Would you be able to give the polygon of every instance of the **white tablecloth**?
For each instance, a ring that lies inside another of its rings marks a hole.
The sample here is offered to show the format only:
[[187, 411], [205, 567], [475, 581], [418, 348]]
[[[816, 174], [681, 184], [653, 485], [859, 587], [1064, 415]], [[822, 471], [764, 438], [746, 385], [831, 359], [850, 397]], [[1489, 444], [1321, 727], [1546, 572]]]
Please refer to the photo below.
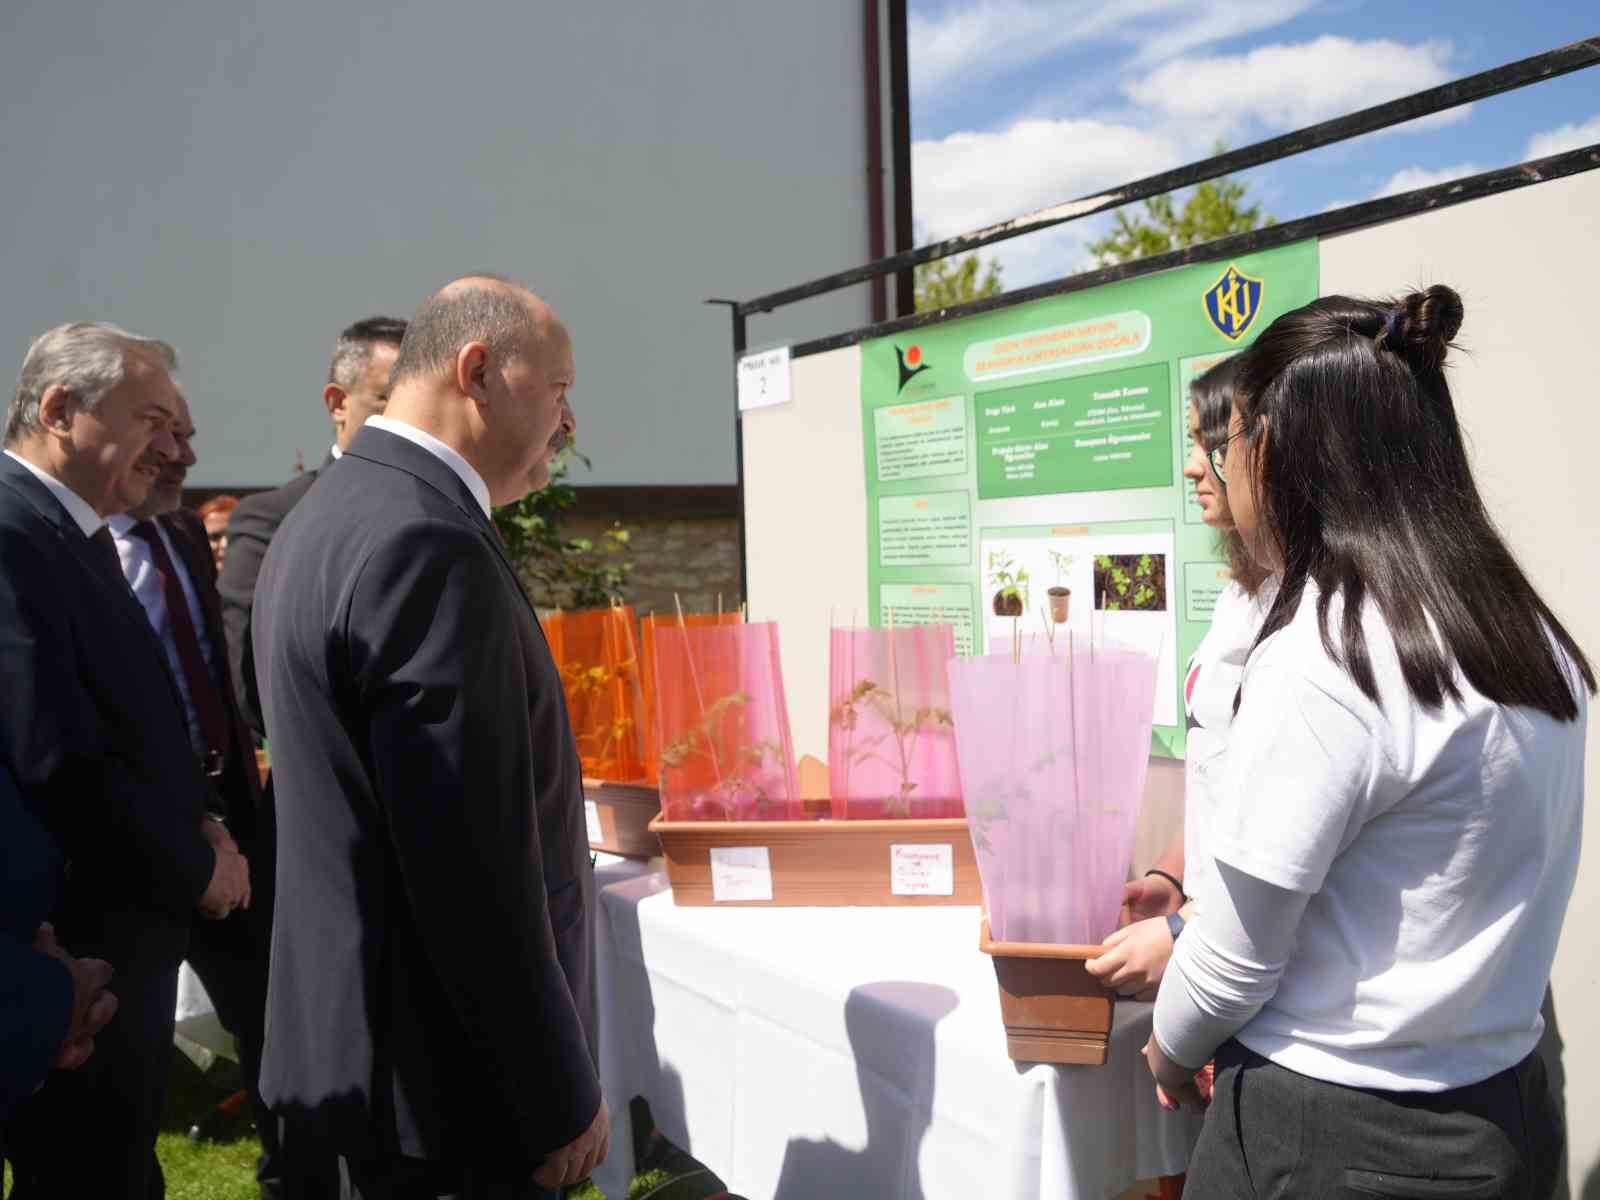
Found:
[[[178, 983], [174, 1044], [202, 1070], [208, 1069], [218, 1056], [237, 1062], [237, 1052], [232, 1036], [222, 1027], [212, 1002], [199, 978], [186, 961], [181, 965]], [[595, 851], [595, 882], [597, 890], [651, 872], [653, 864]]]
[[620, 1196], [633, 1164], [625, 1106], [632, 1095], [645, 1094], [662, 1131], [752, 1200], [833, 1196], [935, 1200], [992, 1196], [1018, 1200], [1108, 1200], [1138, 1180], [1182, 1171], [1199, 1130], [1199, 1118], [1161, 1112], [1139, 1050], [1150, 1030], [1150, 1005], [1119, 1001], [1108, 1064], [1101, 1067], [1016, 1066], [1007, 1057], [992, 964], [978, 949], [977, 908], [739, 909], [677, 908], [660, 874], [610, 886], [602, 895], [598, 935], [602, 1078], [616, 1124], [610, 1159], [595, 1178], [607, 1195]]

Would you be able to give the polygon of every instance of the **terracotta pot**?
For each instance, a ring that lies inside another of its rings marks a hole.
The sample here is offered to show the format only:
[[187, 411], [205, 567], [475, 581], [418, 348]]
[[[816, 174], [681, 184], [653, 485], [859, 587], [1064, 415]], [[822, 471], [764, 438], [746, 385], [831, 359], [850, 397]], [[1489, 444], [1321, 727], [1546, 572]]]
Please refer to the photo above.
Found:
[[585, 778], [583, 784], [590, 847], [626, 857], [649, 859], [660, 853], [659, 841], [648, 826], [660, 811], [659, 790], [644, 784], [616, 783]]
[[1086, 972], [1085, 962], [1103, 952], [1103, 946], [1004, 942], [992, 941], [987, 917], [981, 927], [980, 950], [992, 957], [996, 972], [1009, 1055], [1014, 1061], [1093, 1065], [1103, 1065], [1106, 1060], [1116, 997]]
[[1062, 624], [1068, 622], [1071, 591], [1065, 587], [1055, 586], [1047, 589], [1048, 602], [1052, 621], [1057, 624]]

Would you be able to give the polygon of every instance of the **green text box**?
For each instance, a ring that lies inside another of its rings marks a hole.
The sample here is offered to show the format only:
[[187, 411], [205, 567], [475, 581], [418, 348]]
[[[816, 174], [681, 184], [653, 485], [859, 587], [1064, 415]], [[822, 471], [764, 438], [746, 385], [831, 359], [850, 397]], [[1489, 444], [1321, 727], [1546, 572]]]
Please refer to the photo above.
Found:
[[963, 491], [881, 497], [878, 508], [878, 540], [880, 565], [887, 567], [936, 565], [965, 566], [971, 561], [972, 528], [970, 493]]
[[939, 399], [894, 405], [875, 410], [873, 414], [877, 473], [880, 482], [960, 474], [967, 471], [967, 445], [966, 400], [964, 396], [951, 396]]
[[983, 499], [1170, 486], [1173, 481], [1173, 426], [1168, 365], [1155, 365], [982, 393], [975, 398], [979, 495]]

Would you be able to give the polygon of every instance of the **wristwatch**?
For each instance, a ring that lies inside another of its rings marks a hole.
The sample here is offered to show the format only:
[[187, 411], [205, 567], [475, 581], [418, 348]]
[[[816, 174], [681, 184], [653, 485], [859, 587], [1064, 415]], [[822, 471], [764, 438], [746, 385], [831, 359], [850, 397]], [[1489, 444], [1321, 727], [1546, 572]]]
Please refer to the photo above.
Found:
[[1174, 911], [1166, 916], [1166, 921], [1174, 943], [1181, 934], [1185, 926], [1186, 922], [1179, 912]]

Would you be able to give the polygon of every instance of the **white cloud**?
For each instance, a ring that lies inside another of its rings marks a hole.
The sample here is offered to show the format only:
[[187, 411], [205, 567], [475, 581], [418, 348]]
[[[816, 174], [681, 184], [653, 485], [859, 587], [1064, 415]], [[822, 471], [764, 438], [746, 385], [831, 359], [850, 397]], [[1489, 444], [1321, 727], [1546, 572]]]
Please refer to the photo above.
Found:
[[1489, 168], [1470, 162], [1433, 169], [1428, 169], [1414, 166], [1405, 168], [1395, 173], [1371, 198], [1378, 199], [1424, 188], [1481, 173]]
[[[1213, 122], [1235, 135], [1253, 125], [1273, 129], [1294, 129], [1446, 82], [1452, 77], [1450, 44], [1434, 41], [1408, 45], [1384, 39], [1360, 41], [1330, 34], [1305, 43], [1261, 46], [1241, 55], [1175, 60], [1123, 86], [1128, 98], [1173, 119]], [[1412, 130], [1462, 120], [1468, 113], [1464, 107], [1401, 126]]]
[[[1092, 192], [1096, 188], [1118, 185], [1177, 164], [1183, 157], [1178, 145], [1161, 134], [1107, 121], [1028, 119], [999, 132], [959, 132], [942, 139], [919, 141], [912, 146], [916, 220], [931, 241], [965, 233]], [[997, 245], [984, 253], [997, 257], [1006, 268], [1005, 286], [1009, 289], [1054, 276], [1082, 264], [1088, 255], [1083, 246], [1105, 225], [1091, 218]]]
[[1060, 52], [1097, 43], [1113, 43], [1132, 46], [1134, 62], [1144, 65], [1225, 39], [1272, 28], [1308, 10], [1317, 0], [1219, 0], [1201, 7], [1188, 0], [1124, 0], [1116, 5], [1094, 0], [979, 0], [963, 6], [949, 4], [935, 16], [912, 13], [908, 22], [909, 64], [914, 103], [923, 108], [939, 109], [984, 82], [1031, 65]]
[[1522, 161], [1547, 157], [1600, 142], [1600, 113], [1582, 123], [1571, 123], [1534, 135], [1529, 141]]

